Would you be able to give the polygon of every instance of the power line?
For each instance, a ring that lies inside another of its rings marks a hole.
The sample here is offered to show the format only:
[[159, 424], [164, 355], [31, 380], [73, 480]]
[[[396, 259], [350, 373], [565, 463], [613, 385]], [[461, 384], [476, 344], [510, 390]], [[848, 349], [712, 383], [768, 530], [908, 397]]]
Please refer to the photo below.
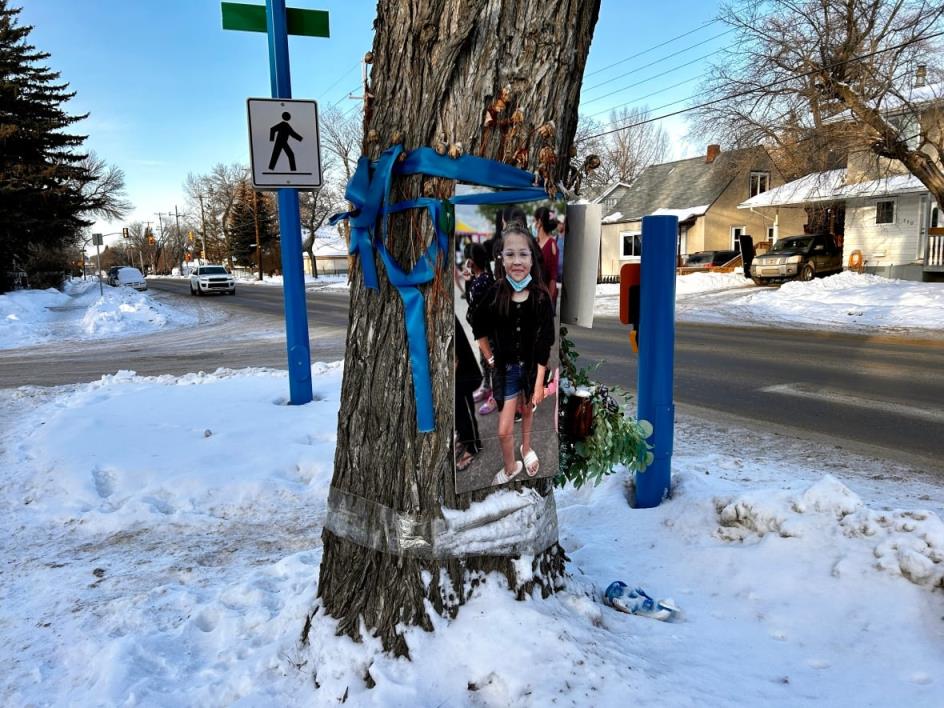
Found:
[[[923, 42], [944, 35], [943, 31], [924, 36], [913, 38], [902, 43], [833, 63], [820, 68], [785, 77], [767, 84], [763, 89], [768, 89], [778, 85], [814, 74], [823, 69], [831, 69], [842, 65], [867, 59], [882, 53], [903, 48], [916, 43]], [[709, 101], [666, 114], [642, 120], [593, 135], [583, 137], [580, 141], [574, 142], [582, 142], [671, 117], [710, 106], [724, 101], [757, 93], [759, 89], [750, 89], [743, 91], [735, 92]], [[654, 109], [655, 111], [695, 98], [690, 96], [667, 104]]]
[[362, 84], [358, 84], [358, 85], [354, 87], [346, 92], [338, 99], [332, 104], [332, 107], [335, 107], [340, 104], [344, 100], [349, 98], [353, 92], [357, 90], [362, 88]]
[[360, 66], [360, 61], [357, 61], [352, 67], [342, 74], [327, 88], [320, 94], [323, 96], [325, 96], [336, 86], [354, 70]]
[[736, 30], [735, 27], [730, 29], [697, 43], [671, 53], [649, 63], [586, 88], [581, 92], [588, 92], [624, 77], [655, 65], [715, 40]]
[[649, 77], [632, 83], [610, 92], [589, 100], [581, 102], [584, 104], [592, 103], [622, 92], [628, 89], [638, 86], [679, 70], [686, 67], [697, 63], [717, 54], [721, 53], [725, 49], [719, 49], [714, 51]]
[[645, 99], [672, 90], [681, 86], [703, 78], [702, 74], [684, 80], [675, 84], [670, 85], [636, 98], [631, 101], [604, 109], [600, 111], [590, 114], [586, 117], [592, 118], [606, 113], [610, 113], [618, 109], [631, 105], [636, 104]]
[[585, 77], [592, 76], [631, 60], [637, 58], [682, 38], [690, 35], [704, 28], [720, 21], [720, 18], [716, 18], [702, 24], [693, 29], [664, 41], [647, 49], [632, 55], [592, 72], [585, 74]]

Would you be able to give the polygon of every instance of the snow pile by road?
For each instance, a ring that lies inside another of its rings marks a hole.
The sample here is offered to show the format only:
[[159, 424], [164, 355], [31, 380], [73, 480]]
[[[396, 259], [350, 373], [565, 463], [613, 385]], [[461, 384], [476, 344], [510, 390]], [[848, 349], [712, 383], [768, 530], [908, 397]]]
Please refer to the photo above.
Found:
[[44, 333], [59, 316], [51, 308], [65, 307], [70, 300], [69, 295], [54, 289], [46, 290], [30, 290], [16, 291], [0, 295], [0, 348], [10, 348], [44, 341]]
[[[827, 704], [931, 706], [939, 703], [944, 673], [944, 525], [944, 494], [939, 485], [903, 468], [754, 431], [749, 457], [718, 447], [718, 441], [745, 439], [746, 432], [688, 419], [677, 426], [673, 497], [655, 510], [632, 510], [626, 500], [630, 480], [620, 472], [597, 487], [558, 492], [561, 542], [571, 559], [568, 590], [550, 598], [515, 602], [499, 577], [489, 577], [454, 621], [434, 617], [435, 632], [406, 631], [413, 662], [387, 657], [371, 637], [358, 644], [336, 636], [334, 621], [316, 613], [307, 646], [298, 642], [307, 615], [316, 606], [321, 527], [333, 461], [341, 376], [340, 365], [313, 366], [314, 402], [289, 407], [285, 372], [258, 369], [148, 378], [124, 372], [90, 384], [0, 391], [0, 564], [1, 702], [5, 705], [60, 704], [233, 705], [328, 705], [347, 697], [348, 704], [386, 706], [493, 705], [623, 705], [629, 695], [635, 705], [796, 705], [814, 700]], [[601, 605], [600, 590], [619, 578], [661, 597], [672, 596], [685, 612], [681, 621], [669, 624], [621, 614]]]
[[[788, 282], [777, 288], [757, 288], [739, 273], [696, 273], [676, 276], [676, 320], [688, 322], [706, 322], [730, 325], [782, 326], [837, 331], [903, 333], [937, 333], [944, 329], [944, 284], [893, 280], [873, 275], [845, 271], [839, 274], [806, 282]], [[619, 310], [619, 285], [597, 285], [595, 313], [599, 315], [616, 315]]]
[[64, 293], [52, 289], [44, 291], [24, 290], [0, 295], [0, 350], [62, 340], [82, 340], [143, 334], [168, 328], [193, 325], [199, 321], [199, 316], [188, 307], [171, 306], [157, 299], [149, 292], [139, 292], [127, 287], [117, 288], [106, 286], [100, 296], [98, 282], [93, 280], [73, 280], [66, 283]]
[[[307, 273], [304, 277], [306, 289], [310, 290], [315, 289], [334, 289], [349, 290], [348, 275], [346, 274], [319, 275], [317, 279]], [[253, 284], [269, 286], [283, 287], [283, 277], [280, 275], [274, 276], [264, 275], [263, 281], [259, 281], [255, 276], [251, 277], [240, 276], [240, 280]]]
[[944, 284], [895, 280], [873, 275], [845, 271], [839, 274], [807, 282], [788, 282], [776, 290], [762, 289], [737, 305], [751, 310], [755, 319], [801, 326], [881, 330], [944, 329]]

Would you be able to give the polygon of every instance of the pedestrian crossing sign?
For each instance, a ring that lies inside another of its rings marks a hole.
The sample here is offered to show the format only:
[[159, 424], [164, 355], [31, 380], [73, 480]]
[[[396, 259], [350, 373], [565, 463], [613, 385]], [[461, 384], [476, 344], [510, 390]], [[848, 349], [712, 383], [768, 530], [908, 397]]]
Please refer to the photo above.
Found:
[[250, 141], [251, 175], [253, 187], [262, 190], [272, 190], [282, 188], [309, 189], [319, 188], [322, 184], [317, 107], [316, 101], [304, 100], [249, 98], [247, 102]]

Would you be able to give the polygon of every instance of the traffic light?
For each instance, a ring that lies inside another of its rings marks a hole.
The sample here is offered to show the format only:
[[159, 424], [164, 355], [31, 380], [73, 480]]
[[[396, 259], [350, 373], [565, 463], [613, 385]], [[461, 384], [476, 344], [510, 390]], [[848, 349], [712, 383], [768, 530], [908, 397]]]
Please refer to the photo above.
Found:
[[188, 240], [191, 242], [195, 241], [194, 236], [192, 229], [191, 231], [188, 231]]
[[122, 230], [122, 237], [126, 239], [129, 238], [129, 228], [127, 227], [123, 227]]

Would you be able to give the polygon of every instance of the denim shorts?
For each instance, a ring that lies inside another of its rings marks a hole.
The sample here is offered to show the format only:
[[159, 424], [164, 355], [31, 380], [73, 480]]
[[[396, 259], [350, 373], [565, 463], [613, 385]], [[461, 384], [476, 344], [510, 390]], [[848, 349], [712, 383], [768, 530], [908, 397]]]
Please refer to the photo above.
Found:
[[504, 396], [505, 400], [509, 400], [515, 397], [523, 390], [522, 369], [520, 364], [515, 363], [506, 365], [504, 391]]

